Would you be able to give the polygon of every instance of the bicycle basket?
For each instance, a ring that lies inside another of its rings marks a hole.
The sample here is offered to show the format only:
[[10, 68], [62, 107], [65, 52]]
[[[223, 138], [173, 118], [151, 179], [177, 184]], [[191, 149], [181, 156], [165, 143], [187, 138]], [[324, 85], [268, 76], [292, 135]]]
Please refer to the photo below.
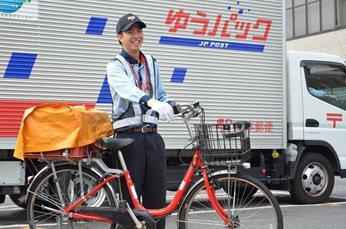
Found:
[[201, 153], [201, 157], [209, 164], [218, 165], [239, 164], [250, 159], [250, 136], [249, 132], [250, 122], [238, 122], [231, 124], [195, 124], [194, 127], [197, 138], [199, 148]]

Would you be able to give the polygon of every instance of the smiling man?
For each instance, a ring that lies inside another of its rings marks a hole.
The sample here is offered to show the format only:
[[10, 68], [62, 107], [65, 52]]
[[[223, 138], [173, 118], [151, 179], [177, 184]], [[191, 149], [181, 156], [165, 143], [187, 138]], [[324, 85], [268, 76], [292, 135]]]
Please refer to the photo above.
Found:
[[[113, 111], [112, 115], [113, 123], [113, 128], [117, 134], [117, 138], [134, 138], [136, 142], [123, 150], [124, 158], [131, 176], [134, 182], [137, 193], [143, 204], [147, 208], [160, 208], [164, 207], [166, 198], [166, 180], [165, 173], [166, 165], [165, 146], [161, 135], [157, 133], [157, 126], [158, 116], [160, 120], [169, 121], [173, 120], [174, 116], [172, 106], [168, 103], [173, 103], [173, 101], [166, 93], [162, 84], [156, 59], [149, 55], [145, 54], [140, 50], [144, 40], [143, 30], [147, 25], [134, 14], [126, 14], [119, 19], [116, 30], [118, 42], [122, 45], [122, 52], [107, 64], [107, 76], [113, 100]], [[163, 229], [165, 226], [165, 220], [161, 219], [157, 225], [157, 229]], [[131, 204], [131, 199], [127, 190], [123, 191], [126, 200]]]

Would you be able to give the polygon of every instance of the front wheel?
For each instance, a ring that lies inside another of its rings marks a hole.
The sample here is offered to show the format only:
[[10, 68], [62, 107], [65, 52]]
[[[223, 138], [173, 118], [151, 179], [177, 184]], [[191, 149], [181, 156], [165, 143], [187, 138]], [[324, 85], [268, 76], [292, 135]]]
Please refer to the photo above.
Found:
[[[115, 228], [115, 225], [100, 222], [82, 221], [75, 221], [63, 213], [63, 207], [67, 206], [81, 198], [83, 189], [84, 195], [99, 183], [100, 179], [99, 175], [87, 168], [82, 168], [82, 180], [77, 166], [73, 165], [63, 165], [61, 166], [56, 166], [56, 173], [57, 177], [55, 180], [52, 169], [48, 169], [41, 173], [33, 182], [28, 190], [27, 207], [27, 215], [30, 228], [69, 228], [73, 229], [96, 228], [105, 228], [109, 229]], [[84, 203], [82, 207], [115, 207], [117, 202], [111, 189], [106, 185], [99, 191]]]
[[[178, 216], [178, 229], [221, 228], [227, 228], [234, 229], [238, 228], [255, 229], [283, 229], [283, 220], [280, 207], [276, 199], [267, 187], [257, 180], [247, 175], [232, 175], [225, 173], [212, 176], [211, 180], [219, 203], [230, 220], [230, 222], [227, 226], [210, 203], [204, 182], [200, 182], [190, 190], [181, 207]], [[254, 195], [252, 190], [258, 190]]]
[[299, 162], [296, 175], [294, 179], [291, 183], [290, 193], [292, 197], [296, 202], [300, 203], [304, 203], [313, 204], [322, 202], [327, 201], [333, 189], [334, 185], [334, 174], [333, 169], [330, 162], [323, 155], [316, 153], [309, 153], [304, 155], [300, 162]]

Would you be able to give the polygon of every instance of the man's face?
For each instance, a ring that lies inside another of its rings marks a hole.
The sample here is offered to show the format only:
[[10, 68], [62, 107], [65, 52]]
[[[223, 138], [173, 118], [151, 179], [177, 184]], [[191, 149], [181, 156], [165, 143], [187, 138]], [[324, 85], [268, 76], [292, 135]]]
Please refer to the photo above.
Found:
[[143, 42], [144, 38], [144, 35], [142, 29], [138, 24], [133, 24], [135, 25], [131, 26], [129, 30], [125, 31], [118, 35], [118, 39], [122, 44], [123, 48], [128, 52], [139, 51]]

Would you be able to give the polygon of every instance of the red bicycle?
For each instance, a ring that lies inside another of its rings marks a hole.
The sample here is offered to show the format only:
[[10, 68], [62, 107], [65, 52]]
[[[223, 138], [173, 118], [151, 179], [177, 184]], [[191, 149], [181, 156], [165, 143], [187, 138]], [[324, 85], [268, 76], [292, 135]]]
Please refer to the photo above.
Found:
[[[103, 138], [99, 147], [95, 144], [78, 149], [52, 152], [37, 154], [27, 154], [26, 157], [37, 158], [47, 162], [47, 166], [36, 175], [28, 190], [27, 203], [27, 215], [30, 228], [115, 228], [118, 223], [128, 228], [155, 228], [155, 220], [173, 213], [178, 209], [177, 220], [177, 228], [181, 229], [206, 228], [230, 228], [283, 229], [283, 219], [279, 204], [267, 187], [257, 180], [249, 176], [240, 174], [237, 169], [249, 158], [250, 150], [249, 122], [242, 122], [221, 125], [205, 124], [204, 111], [198, 102], [189, 105], [181, 105], [176, 107], [186, 126], [190, 137], [190, 141], [194, 150], [194, 154], [186, 173], [171, 203], [161, 209], [145, 209], [138, 199], [133, 183], [122, 154], [121, 149], [133, 143], [132, 139]], [[103, 151], [116, 152], [121, 165], [121, 169], [112, 169], [106, 166], [100, 157]], [[122, 197], [121, 189], [112, 186], [120, 186], [120, 177], [124, 177], [134, 205], [132, 210], [129, 205]], [[193, 125], [191, 119], [200, 116], [200, 122]], [[202, 177], [192, 185], [193, 177], [198, 174]]]

